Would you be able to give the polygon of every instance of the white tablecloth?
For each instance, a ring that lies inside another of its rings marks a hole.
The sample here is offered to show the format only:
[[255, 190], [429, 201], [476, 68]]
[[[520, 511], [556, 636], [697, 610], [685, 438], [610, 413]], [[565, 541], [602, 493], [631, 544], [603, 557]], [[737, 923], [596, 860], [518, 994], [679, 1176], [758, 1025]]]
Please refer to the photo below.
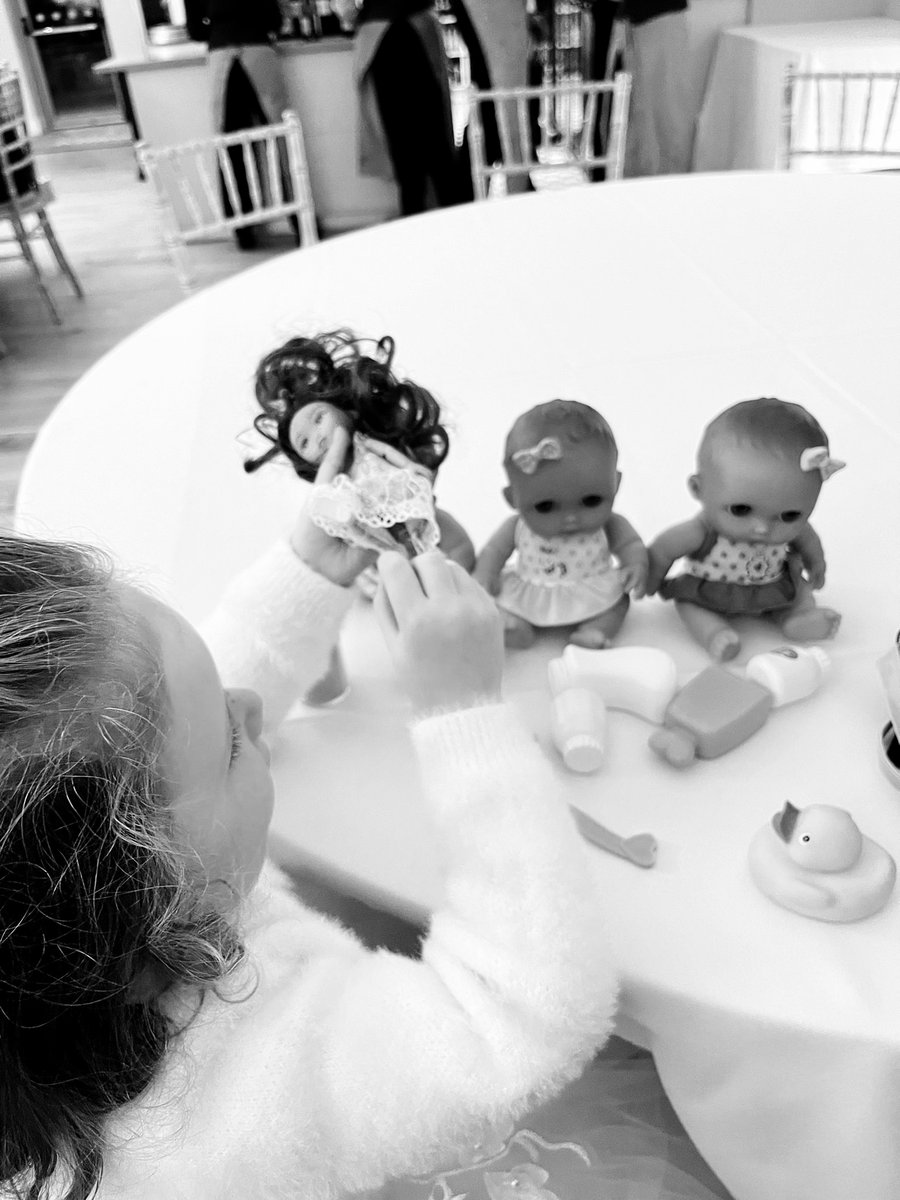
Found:
[[[209, 610], [226, 580], [292, 519], [303, 487], [289, 470], [241, 471], [253, 411], [250, 379], [259, 356], [292, 333], [350, 325], [365, 334], [397, 338], [397, 367], [441, 397], [454, 440], [438, 482], [439, 499], [482, 543], [504, 517], [502, 443], [514, 415], [554, 395], [583, 399], [604, 411], [618, 437], [623, 482], [617, 505], [647, 539], [695, 510], [685, 485], [702, 425], [723, 407], [745, 397], [771, 393], [809, 406], [850, 466], [825, 485], [814, 519], [829, 558], [824, 601], [845, 614], [827, 687], [805, 703], [777, 711], [755, 737], [729, 755], [678, 773], [647, 751], [648, 725], [627, 713], [610, 713], [607, 766], [594, 777], [556, 773], [565, 797], [624, 834], [650, 829], [660, 841], [659, 864], [649, 872], [593, 851], [602, 900], [596, 917], [610, 932], [623, 976], [621, 1030], [652, 1048], [668, 1092], [693, 1139], [738, 1200], [897, 1200], [900, 1180], [900, 895], [873, 919], [849, 926], [822, 925], [781, 910], [756, 891], [745, 867], [750, 838], [784, 802], [826, 801], [850, 808], [865, 831], [900, 857], [900, 797], [881, 773], [876, 747], [886, 713], [875, 665], [900, 623], [900, 363], [896, 351], [900, 176], [741, 175], [733, 173], [619, 183], [460, 208], [355, 234], [271, 262], [191, 299], [144, 328], [91, 369], [62, 402], [39, 437], [22, 482], [18, 508], [25, 527], [99, 539], [195, 618]], [[404, 723], [405, 707], [366, 605], [352, 612], [342, 644], [352, 681], [351, 695], [337, 708], [296, 714], [273, 749], [278, 791], [275, 830], [287, 843], [402, 911], [422, 911], [441, 893], [437, 848], [422, 809]], [[635, 605], [619, 641], [668, 649], [684, 680], [706, 662], [669, 607], [655, 599]], [[507, 691], [550, 755], [545, 664], [560, 644], [551, 638], [508, 659]], [[777, 632], [759, 625], [749, 633], [745, 654], [779, 643]]]
[[[747, 27], [725, 30], [720, 34], [696, 131], [693, 170], [772, 169], [780, 165], [779, 153], [782, 130], [782, 106], [786, 68], [791, 65], [800, 71], [883, 72], [900, 71], [900, 20], [868, 19]], [[826, 146], [838, 146], [841, 103], [833, 84], [824, 92], [823, 125]], [[796, 160], [792, 170], [869, 170], [882, 164], [870, 157], [854, 160]], [[798, 103], [797, 144], [814, 145], [817, 109], [808, 90]], [[863, 119], [858, 86], [848, 94], [850, 105], [845, 117], [847, 138]], [[879, 90], [872, 124], [887, 104], [887, 84], [883, 93]], [[900, 121], [888, 146], [900, 154]]]

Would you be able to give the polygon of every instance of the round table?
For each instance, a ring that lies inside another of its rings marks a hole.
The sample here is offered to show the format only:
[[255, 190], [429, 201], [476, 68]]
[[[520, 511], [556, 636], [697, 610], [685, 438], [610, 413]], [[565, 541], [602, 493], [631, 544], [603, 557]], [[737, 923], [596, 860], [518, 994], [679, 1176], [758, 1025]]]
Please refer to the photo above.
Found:
[[[438, 480], [438, 497], [481, 544], [505, 516], [501, 462], [504, 435], [515, 414], [555, 396], [581, 399], [603, 411], [618, 437], [623, 482], [616, 505], [647, 539], [696, 508], [685, 487], [702, 426], [723, 407], [751, 395], [777, 395], [810, 407], [848, 468], [825, 485], [813, 520], [825, 546], [830, 571], [822, 600], [844, 614], [827, 685], [809, 700], [776, 711], [760, 732], [729, 755], [678, 772], [649, 753], [647, 723], [629, 713], [610, 713], [606, 765], [590, 778], [567, 773], [550, 747], [546, 662], [561, 649], [555, 634], [508, 658], [507, 693], [554, 761], [564, 798], [623, 834], [652, 830], [661, 844], [657, 866], [648, 872], [593, 850], [601, 898], [597, 913], [622, 967], [621, 1031], [651, 1048], [672, 1101], [699, 1148], [738, 1200], [896, 1200], [900, 1175], [900, 897], [860, 924], [828, 926], [779, 909], [756, 890], [747, 873], [747, 848], [755, 832], [786, 801], [848, 806], [865, 832], [900, 857], [900, 797], [881, 772], [877, 745], [886, 710], [875, 665], [900, 621], [897, 470], [900, 430], [896, 344], [900, 176], [821, 177], [747, 174], [630, 181], [469, 206], [398, 222], [281, 257], [188, 300], [127, 339], [79, 380], [46, 424], [27, 464], [17, 504], [22, 529], [97, 540], [195, 619], [210, 611], [224, 583], [294, 518], [304, 488], [286, 467], [245, 476], [240, 464], [256, 447], [251, 379], [258, 358], [288, 335], [346, 325], [367, 336], [394, 335], [398, 369], [438, 394], [451, 431], [453, 448]], [[400, 913], [422, 914], [441, 893], [438, 849], [419, 803], [419, 784], [404, 726], [406, 710], [366, 603], [358, 602], [341, 641], [353, 688], [334, 709], [298, 710], [273, 747], [279, 797], [274, 828], [280, 842]], [[670, 607], [654, 598], [634, 605], [618, 642], [667, 649], [684, 680], [707, 664]], [[774, 628], [757, 625], [748, 633], [742, 658], [780, 641]]]

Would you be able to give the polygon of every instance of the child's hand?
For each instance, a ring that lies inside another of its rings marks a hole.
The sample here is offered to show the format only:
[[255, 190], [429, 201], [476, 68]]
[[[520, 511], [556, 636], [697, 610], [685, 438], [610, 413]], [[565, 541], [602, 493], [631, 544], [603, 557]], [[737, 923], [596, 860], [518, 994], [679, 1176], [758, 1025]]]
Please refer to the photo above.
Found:
[[398, 553], [382, 553], [378, 563], [381, 585], [375, 599], [376, 613], [418, 716], [440, 711], [451, 711], [499, 701], [503, 662], [503, 635], [498, 609], [482, 588], [458, 565], [437, 552], [422, 554], [411, 562]]
[[[348, 586], [364, 568], [375, 560], [376, 551], [352, 545], [329, 535], [310, 520], [304, 508], [290, 537], [291, 546], [297, 556], [320, 575], [341, 586]], [[331, 482], [342, 470], [348, 453], [350, 436], [347, 430], [339, 426], [335, 430], [328, 450], [318, 469], [315, 484]]]

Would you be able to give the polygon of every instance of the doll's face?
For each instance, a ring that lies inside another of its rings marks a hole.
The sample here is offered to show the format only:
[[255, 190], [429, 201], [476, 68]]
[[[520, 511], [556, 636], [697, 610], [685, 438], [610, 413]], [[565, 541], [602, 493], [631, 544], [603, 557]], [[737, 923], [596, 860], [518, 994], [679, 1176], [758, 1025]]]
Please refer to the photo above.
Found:
[[819, 471], [801, 471], [799, 461], [795, 465], [761, 448], [720, 441], [701, 457], [700, 472], [689, 479], [689, 489], [699, 501], [712, 528], [730, 539], [772, 544], [789, 542], [805, 528], [817, 501], [821, 486]]
[[301, 408], [291, 421], [289, 436], [293, 449], [304, 461], [316, 466], [322, 461], [334, 435], [335, 430], [340, 426], [349, 428], [351, 423], [348, 415], [331, 404], [323, 401], [314, 401]]
[[542, 537], [591, 533], [605, 526], [611, 514], [622, 474], [616, 468], [616, 458], [608, 448], [593, 441], [584, 441], [574, 446], [567, 444], [559, 461], [542, 461], [532, 475], [511, 467], [509, 471], [510, 482], [503, 495], [535, 534]]

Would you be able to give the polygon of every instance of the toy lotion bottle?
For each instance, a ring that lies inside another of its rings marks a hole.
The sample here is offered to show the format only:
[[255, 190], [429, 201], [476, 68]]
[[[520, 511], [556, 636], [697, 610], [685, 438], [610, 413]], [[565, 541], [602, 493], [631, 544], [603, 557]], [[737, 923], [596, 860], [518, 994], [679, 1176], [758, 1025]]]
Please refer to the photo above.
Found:
[[605, 706], [592, 690], [586, 687], [569, 687], [554, 696], [551, 713], [551, 725], [553, 741], [560, 753], [566, 766], [573, 771], [581, 773], [595, 772], [602, 764], [605, 751], [605, 731], [606, 719]]
[[711, 666], [702, 671], [687, 683], [668, 705], [663, 728], [655, 731], [648, 742], [652, 750], [671, 764], [678, 767], [688, 766], [696, 757], [707, 759], [717, 757], [743, 742], [764, 724], [773, 706], [773, 696], [768, 688], [753, 680], [740, 677], [719, 666]]
[[783, 646], [753, 657], [746, 663], [745, 675], [765, 687], [772, 693], [775, 708], [807, 697], [817, 690], [830, 667], [830, 657], [818, 646], [803, 647]]

